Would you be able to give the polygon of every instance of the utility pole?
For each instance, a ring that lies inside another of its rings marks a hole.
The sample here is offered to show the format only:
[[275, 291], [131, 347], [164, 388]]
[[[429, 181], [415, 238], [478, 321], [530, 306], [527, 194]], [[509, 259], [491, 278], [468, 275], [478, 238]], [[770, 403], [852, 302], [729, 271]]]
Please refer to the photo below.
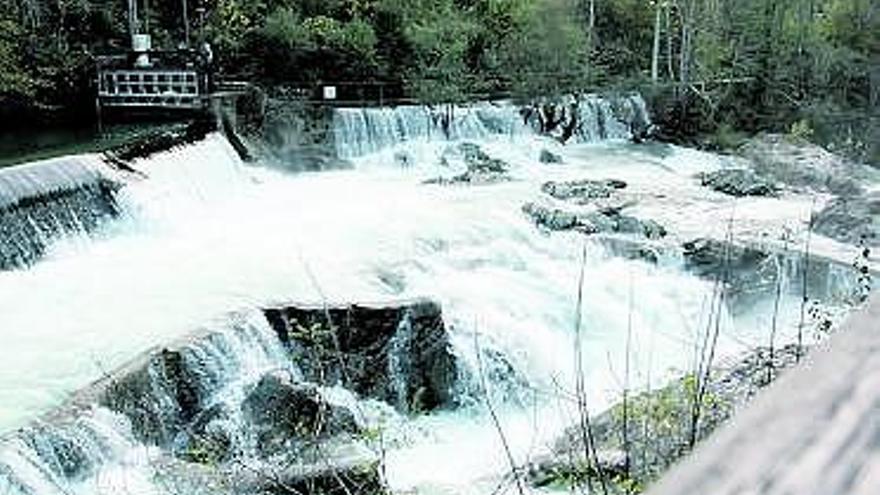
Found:
[[134, 36], [134, 35], [139, 33], [137, 5], [137, 0], [128, 0], [129, 11], [128, 12], [129, 24], [130, 36]]
[[190, 31], [188, 11], [188, 0], [182, 0], [182, 14], [184, 26], [185, 45], [188, 49], [190, 46]]

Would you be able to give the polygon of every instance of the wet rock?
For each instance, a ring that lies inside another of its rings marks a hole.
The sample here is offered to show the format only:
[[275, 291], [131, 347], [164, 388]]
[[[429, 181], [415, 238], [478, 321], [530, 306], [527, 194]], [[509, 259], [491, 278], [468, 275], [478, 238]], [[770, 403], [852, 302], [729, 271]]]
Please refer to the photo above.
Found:
[[575, 214], [558, 209], [549, 208], [533, 203], [527, 203], [522, 209], [524, 213], [530, 217], [535, 224], [553, 231], [557, 231], [572, 230], [580, 224], [580, 220]]
[[716, 191], [730, 195], [739, 197], [746, 196], [775, 196], [779, 190], [776, 185], [760, 176], [753, 171], [746, 169], [723, 169], [714, 172], [704, 173], [699, 175], [702, 185], [707, 186]]
[[246, 423], [256, 436], [258, 450], [264, 455], [270, 455], [287, 450], [293, 445], [305, 441], [313, 441], [347, 433], [358, 433], [360, 429], [353, 413], [346, 408], [328, 403], [323, 396], [316, 385], [307, 383], [296, 383], [290, 373], [284, 369], [266, 374], [250, 392], [242, 403], [242, 410]]
[[561, 156], [550, 151], [546, 149], [542, 149], [539, 156], [539, 162], [546, 164], [556, 164], [563, 163], [563, 160]]
[[570, 200], [575, 199], [583, 201], [586, 200], [605, 199], [610, 197], [615, 191], [626, 188], [627, 184], [623, 181], [612, 179], [599, 181], [595, 180], [585, 180], [562, 182], [547, 182], [542, 187], [543, 192], [557, 199], [564, 200]]
[[[93, 474], [97, 466], [94, 448], [87, 440], [77, 436], [75, 428], [71, 429], [43, 423], [37, 423], [20, 431], [15, 434], [15, 441], [28, 446], [36, 455], [46, 468], [54, 472], [58, 477], [70, 479], [82, 479]], [[10, 438], [0, 438], [0, 449], [4, 448], [3, 441]]]
[[806, 141], [793, 139], [789, 136], [777, 134], [763, 134], [750, 139], [741, 147], [740, 152], [745, 158], [751, 161], [756, 172], [774, 181], [796, 189], [829, 192], [836, 195], [851, 196], [860, 194], [862, 189], [859, 183], [864, 178], [868, 167], [852, 162], [819, 146]]
[[683, 244], [683, 253], [687, 268], [694, 271], [701, 276], [725, 277], [740, 272], [754, 272], [769, 256], [768, 252], [751, 247], [734, 244], [724, 241], [706, 238], [700, 238]]
[[204, 464], [215, 464], [227, 461], [235, 455], [235, 438], [236, 434], [233, 420], [224, 403], [219, 403], [200, 413], [187, 428], [176, 440], [173, 450], [180, 458], [193, 462]]
[[551, 208], [528, 202], [522, 209], [525, 214], [530, 217], [535, 224], [543, 228], [553, 231], [575, 230], [587, 234], [606, 234], [613, 233], [638, 235], [651, 239], [658, 239], [666, 236], [667, 232], [664, 227], [652, 220], [642, 220], [631, 216], [623, 215], [616, 209], [583, 213], [574, 213], [556, 208]]
[[629, 237], [626, 238], [618, 236], [605, 236], [600, 239], [602, 244], [612, 255], [632, 260], [639, 260], [654, 264], [659, 262], [661, 254], [659, 247], [645, 241]]
[[[530, 462], [526, 470], [526, 478], [531, 486], [541, 488], [565, 485], [572, 485], [587, 484], [590, 478], [598, 479], [598, 470], [594, 468], [595, 463], [593, 459], [588, 460], [586, 454], [582, 452], [572, 452], [567, 455], [560, 455], [552, 454], [538, 457]], [[596, 453], [596, 459], [602, 474], [606, 480], [625, 476], [626, 470], [626, 453], [621, 450], [603, 450]], [[614, 486], [610, 487], [610, 493], [626, 493], [616, 490]]]
[[452, 403], [452, 388], [456, 379], [456, 365], [439, 305], [426, 299], [400, 303], [370, 306], [358, 305], [328, 307], [294, 306], [267, 311], [267, 318], [286, 344], [308, 380], [328, 384], [339, 384], [363, 396], [387, 401], [405, 413], [430, 410]]
[[815, 216], [813, 225], [815, 232], [845, 243], [856, 244], [863, 243], [869, 246], [880, 246], [880, 192], [853, 197], [843, 197], [835, 199]]
[[266, 471], [240, 470], [234, 472], [238, 475], [233, 478], [240, 493], [252, 493], [256, 492], [276, 494], [331, 495], [372, 495], [386, 493], [386, 487], [382, 480], [380, 469], [380, 461], [374, 453], [361, 443], [349, 443], [338, 445], [326, 443], [318, 447], [304, 450], [298, 453], [294, 461]]
[[592, 212], [578, 217], [578, 224], [577, 229], [582, 232], [589, 234], [604, 233], [612, 233], [617, 231], [618, 224], [612, 216], [606, 215], [600, 212]]
[[[466, 171], [450, 178], [442, 177], [426, 180], [424, 184], [446, 185], [475, 184], [492, 184], [511, 180], [508, 174], [509, 166], [505, 161], [489, 157], [476, 143], [462, 143], [456, 148], [455, 153], [462, 156], [467, 167]], [[444, 151], [443, 161], [448, 165], [447, 154]]]
[[468, 142], [460, 143], [456, 150], [464, 159], [464, 160], [467, 165], [478, 164], [482, 162], [490, 160], [490, 158], [482, 149], [479, 145]]
[[221, 464], [194, 463], [163, 455], [151, 461], [157, 483], [161, 487], [170, 487], [174, 493], [184, 493], [192, 495], [287, 495], [291, 494], [310, 495], [373, 495], [386, 492], [379, 469], [380, 461], [376, 455], [361, 442], [341, 442], [327, 441], [319, 445], [305, 446], [292, 453], [281, 462], [259, 462], [249, 461]]
[[178, 147], [204, 140], [207, 135], [218, 130], [216, 122], [210, 119], [203, 119], [188, 124], [175, 126], [169, 129], [150, 133], [108, 150], [104, 154], [106, 160], [110, 163], [115, 164], [126, 163], [138, 159], [146, 158], [158, 153], [171, 150]]
[[203, 393], [199, 386], [200, 376], [188, 367], [180, 350], [164, 349], [158, 352], [148, 354], [131, 364], [128, 369], [118, 372], [114, 380], [106, 385], [98, 399], [99, 403], [109, 409], [127, 416], [135, 433], [142, 441], [159, 445], [168, 445], [199, 412], [204, 398]]

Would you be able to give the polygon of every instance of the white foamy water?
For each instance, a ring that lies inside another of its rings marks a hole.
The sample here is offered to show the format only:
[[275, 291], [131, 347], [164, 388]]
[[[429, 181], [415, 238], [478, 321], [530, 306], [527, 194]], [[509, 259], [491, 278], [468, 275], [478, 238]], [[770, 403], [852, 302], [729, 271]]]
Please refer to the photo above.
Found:
[[[515, 181], [470, 187], [423, 185], [423, 179], [455, 173], [439, 162], [449, 143], [422, 139], [418, 144], [386, 140], [396, 146], [357, 158], [355, 170], [292, 175], [242, 165], [226, 142], [219, 137], [136, 164], [150, 176], [120, 193], [123, 218], [94, 241], [56, 243], [45, 260], [26, 270], [0, 272], [0, 315], [4, 345], [0, 349], [0, 432], [16, 428], [62, 401], [68, 394], [148, 348], [223, 320], [230, 311], [287, 301], [373, 301], [426, 296], [441, 302], [459, 360], [474, 370], [476, 344], [502, 352], [530, 385], [519, 404], [498, 403], [503, 428], [518, 462], [541, 450], [554, 435], [575, 418], [573, 403], [563, 398], [573, 390], [576, 295], [582, 253], [586, 251], [582, 339], [591, 407], [599, 411], [620, 393], [629, 320], [632, 332], [633, 382], [658, 384], [671, 370], [691, 367], [697, 335], [707, 327], [712, 284], [685, 273], [674, 259], [655, 265], [609, 257], [602, 247], [574, 233], [540, 233], [521, 212], [522, 204], [539, 198], [542, 181], [618, 173], [673, 188], [697, 171], [719, 166], [716, 156], [670, 147], [655, 153], [621, 143], [586, 144], [563, 148], [551, 140], [514, 134], [482, 140], [487, 152], [510, 163]], [[387, 460], [392, 488], [439, 493], [490, 493], [507, 464], [498, 435], [482, 407], [477, 406], [401, 422]], [[762, 315], [734, 319], [723, 315], [720, 356], [729, 356], [765, 340], [770, 328]], [[111, 465], [85, 493], [115, 493], [129, 476], [138, 493], [148, 493], [140, 453]], [[785, 299], [780, 324], [789, 335], [796, 322], [795, 304]], [[541, 165], [536, 158], [543, 147], [563, 154], [565, 165]], [[642, 207], [645, 212], [672, 219], [685, 214], [678, 202], [674, 208]], [[399, 168], [393, 156], [402, 150], [415, 157], [411, 167]], [[795, 211], [802, 204], [793, 199], [788, 206]], [[716, 204], [715, 217], [728, 210]]]

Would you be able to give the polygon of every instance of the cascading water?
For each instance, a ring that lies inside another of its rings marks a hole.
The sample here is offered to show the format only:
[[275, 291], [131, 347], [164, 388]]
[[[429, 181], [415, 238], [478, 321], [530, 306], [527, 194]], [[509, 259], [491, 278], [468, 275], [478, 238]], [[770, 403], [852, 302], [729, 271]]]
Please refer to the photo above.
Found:
[[[522, 205], [539, 197], [543, 181], [580, 178], [585, 174], [609, 174], [677, 188], [699, 170], [719, 166], [717, 156], [671, 147], [655, 154], [614, 141], [563, 147], [556, 140], [536, 134], [513, 105], [482, 104], [456, 110], [451, 137], [477, 140], [486, 153], [507, 163], [512, 180], [487, 186], [443, 187], [423, 182], [462, 164], [443, 162], [450, 143], [432, 111], [424, 108], [339, 110], [334, 122], [337, 150], [355, 163], [355, 170], [293, 175], [244, 166], [220, 136], [134, 164], [147, 176], [116, 193], [122, 216], [99, 241], [69, 247], [62, 241], [45, 260], [25, 270], [0, 272], [0, 312], [5, 343], [0, 353], [0, 429], [11, 432], [0, 443], [0, 492], [19, 494], [171, 493], [153, 477], [162, 459], [186, 441], [182, 426], [193, 412], [218, 406], [230, 413], [221, 427], [236, 430], [243, 392], [264, 370], [291, 367], [291, 361], [257, 308], [293, 300], [330, 303], [428, 297], [440, 302], [461, 375], [456, 387], [458, 408], [413, 418], [384, 410], [389, 446], [385, 459], [388, 481], [395, 490], [489, 494], [509, 467], [497, 432], [484, 408], [483, 396], [492, 398], [513, 455], [521, 462], [577, 417], [566, 397], [574, 387], [574, 347], [578, 272], [584, 270], [581, 340], [591, 408], [600, 409], [617, 396], [624, 358], [631, 356], [633, 383], [659, 383], [671, 368], [689, 368], [700, 331], [709, 325], [713, 282], [686, 272], [675, 258], [656, 264], [614, 257], [606, 246], [573, 232], [546, 234], [522, 214]], [[613, 114], [645, 119], [643, 102], [633, 96], [619, 103], [583, 98], [577, 142], [628, 137], [630, 127]], [[759, 319], [722, 312], [718, 359], [762, 342], [768, 327], [763, 308]], [[133, 359], [134, 379], [94, 385], [30, 428], [24, 423], [58, 404], [70, 393]], [[780, 342], [797, 328], [797, 297], [785, 296], [780, 313]], [[537, 162], [542, 148], [561, 153], [566, 162], [550, 166]], [[388, 360], [390, 377], [409, 366], [405, 356]], [[405, 349], [411, 336], [402, 324], [392, 347]], [[167, 351], [136, 358], [142, 350], [176, 341]], [[412, 152], [412, 166], [402, 167], [393, 159], [397, 152]], [[176, 340], [202, 327], [192, 338]], [[673, 219], [683, 207], [666, 212]]]
[[[484, 103], [465, 106], [406, 106], [375, 108], [353, 108], [337, 110], [334, 116], [334, 139], [337, 153], [340, 158], [351, 158], [372, 153], [409, 141], [483, 139], [493, 136], [532, 134], [541, 132], [539, 121], [546, 118], [540, 105], [532, 114], [523, 108], [508, 102]], [[593, 95], [564, 98], [553, 107], [574, 126], [573, 137], [575, 142], [586, 143], [610, 139], [619, 140], [631, 138], [634, 126], [647, 127], [650, 123], [645, 102], [639, 94], [606, 98]]]
[[52, 239], [62, 235], [87, 233], [96, 229], [104, 220], [118, 214], [113, 193], [115, 186], [97, 157], [84, 156], [57, 159], [0, 169], [0, 270], [23, 267], [32, 263], [44, 253]]

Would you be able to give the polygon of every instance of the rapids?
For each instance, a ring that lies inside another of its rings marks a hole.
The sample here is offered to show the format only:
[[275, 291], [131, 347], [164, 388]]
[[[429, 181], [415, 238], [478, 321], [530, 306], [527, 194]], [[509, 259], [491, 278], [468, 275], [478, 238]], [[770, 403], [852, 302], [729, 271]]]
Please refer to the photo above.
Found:
[[[150, 347], [171, 341], [200, 328], [229, 335], [230, 312], [245, 314], [267, 305], [289, 301], [335, 302], [370, 301], [428, 296], [441, 303], [457, 356], [477, 376], [476, 347], [495, 350], [508, 357], [526, 384], [512, 394], [493, 391], [504, 432], [518, 461], [533, 454], [576, 417], [574, 404], [563, 398], [573, 390], [575, 325], [579, 274], [583, 264], [583, 360], [591, 408], [598, 412], [620, 394], [629, 332], [634, 386], [657, 385], [673, 371], [691, 368], [699, 333], [708, 325], [713, 284], [686, 272], [678, 255], [667, 255], [657, 265], [614, 257], [606, 247], [575, 233], [542, 233], [521, 213], [522, 204], [538, 197], [542, 181], [569, 178], [614, 166], [659, 181], [686, 181], [696, 171], [719, 167], [722, 157], [669, 146], [659, 153], [625, 143], [626, 126], [585, 128], [579, 143], [565, 147], [529, 131], [511, 107], [480, 106], [471, 112], [462, 108], [461, 125], [452, 137], [477, 140], [488, 154], [510, 163], [513, 181], [483, 186], [440, 186], [423, 184], [423, 180], [450, 173], [462, 164], [441, 165], [440, 157], [451, 143], [437, 137], [424, 109], [342, 110], [336, 115], [337, 150], [355, 165], [351, 170], [295, 174], [243, 164], [221, 136], [134, 164], [147, 175], [116, 192], [120, 218], [101, 227], [93, 237], [62, 237], [48, 246], [44, 259], [24, 269], [0, 272], [0, 311], [3, 342], [0, 353], [0, 433], [12, 432], [61, 403], [69, 394]], [[498, 434], [477, 396], [467, 406], [414, 419], [383, 412], [391, 446], [386, 454], [388, 481], [395, 490], [431, 493], [491, 493], [507, 466]], [[97, 407], [83, 427], [85, 442], [96, 442], [96, 474], [69, 484], [28, 443], [19, 438], [0, 446], [0, 493], [165, 493], [150, 475], [151, 449], [136, 444], [123, 419]], [[762, 304], [749, 311], [723, 312], [719, 359], [729, 358], [755, 344], [765, 344], [769, 330], [769, 308]], [[285, 356], [247, 343], [270, 331], [265, 323], [254, 323], [249, 337], [235, 337], [234, 349], [257, 367], [284, 365]], [[780, 342], [791, 338], [798, 322], [794, 281], [782, 301]], [[219, 398], [229, 383], [247, 379], [246, 366], [217, 366]], [[564, 156], [564, 165], [542, 165], [537, 159], [542, 148]], [[473, 396], [474, 384], [463, 383], [460, 394]], [[402, 168], [395, 156], [411, 155], [410, 165]], [[597, 105], [589, 110], [607, 121], [610, 117]]]

